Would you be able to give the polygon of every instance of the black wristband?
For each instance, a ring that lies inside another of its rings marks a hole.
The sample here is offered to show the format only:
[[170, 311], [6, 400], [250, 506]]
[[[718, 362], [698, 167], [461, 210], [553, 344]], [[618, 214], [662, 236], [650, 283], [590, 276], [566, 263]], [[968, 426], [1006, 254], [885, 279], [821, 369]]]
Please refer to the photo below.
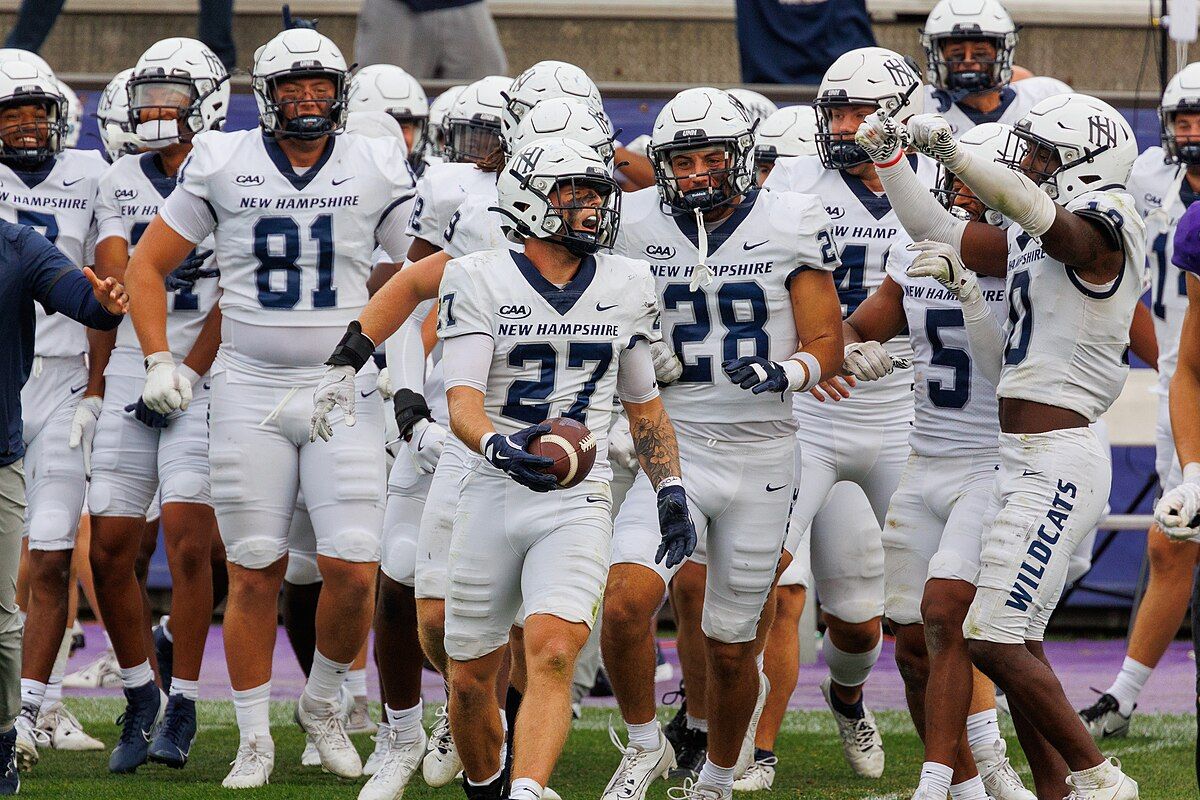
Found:
[[432, 414], [423, 395], [408, 389], [401, 389], [396, 391], [392, 399], [397, 426], [401, 437], [407, 439], [416, 423], [422, 418], [433, 423]]
[[361, 332], [361, 326], [357, 319], [349, 323], [347, 331], [325, 364], [329, 366], [352, 366], [357, 373], [372, 356], [376, 348], [376, 344], [368, 337]]

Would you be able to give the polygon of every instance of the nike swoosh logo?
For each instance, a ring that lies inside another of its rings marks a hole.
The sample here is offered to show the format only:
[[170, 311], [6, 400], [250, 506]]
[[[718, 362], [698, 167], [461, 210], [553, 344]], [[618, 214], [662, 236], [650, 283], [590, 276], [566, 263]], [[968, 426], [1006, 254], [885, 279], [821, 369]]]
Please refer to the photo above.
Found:
[[72, 186], [78, 183], [84, 179], [83, 177], [70, 181], [63, 181], [63, 188]]
[[1033, 471], [1025, 469], [1023, 473], [1022, 477], [1035, 476], [1041, 475], [1044, 473], [1041, 471]]
[[86, 388], [86, 384], [75, 388], [70, 388], [70, 393], [75, 394], [81, 391]]
[[770, 240], [766, 240], [753, 244], [747, 243], [743, 243], [743, 248], [746, 252], [757, 248], [768, 243]]
[[331, 186], [338, 186], [352, 179], [355, 176], [351, 176], [338, 180], [331, 180]]
[[597, 302], [596, 310], [600, 312], [606, 311], [616, 307], [620, 304], [615, 304], [604, 306]]
[[773, 492], [778, 491], [786, 487], [789, 484], [784, 484], [779, 486], [773, 487], [769, 484], [765, 487], [767, 492]]
[[361, 398], [368, 398], [378, 390], [376, 389], [366, 392], [360, 392]]
[[586, 502], [592, 503], [596, 503], [605, 502], [606, 498], [594, 496], [586, 496], [585, 498]]
[[150, 730], [143, 729], [140, 731], [142, 736], [146, 742], [151, 742], [151, 737], [152, 729]]

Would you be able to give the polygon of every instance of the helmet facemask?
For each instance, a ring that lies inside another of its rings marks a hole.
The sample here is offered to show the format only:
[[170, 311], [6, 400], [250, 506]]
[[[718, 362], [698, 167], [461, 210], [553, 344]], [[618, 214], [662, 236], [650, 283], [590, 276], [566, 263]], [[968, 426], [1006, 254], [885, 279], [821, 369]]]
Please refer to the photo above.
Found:
[[[667, 206], [677, 212], [709, 212], [731, 203], [754, 187], [753, 134], [751, 130], [737, 137], [699, 138], [693, 141], [681, 141], [650, 148], [650, 155], [660, 195]], [[719, 150], [724, 154], [719, 161], [710, 155], [705, 157], [704, 171], [690, 171], [683, 175], [677, 175], [674, 163], [675, 156]], [[708, 177], [707, 185], [684, 189], [683, 182]]]
[[1059, 198], [1059, 178], [1069, 170], [1092, 159], [1109, 148], [1109, 145], [1103, 145], [1090, 152], [1085, 152], [1069, 160], [1064, 159], [1057, 144], [1033, 134], [1019, 123], [1009, 134], [1002, 156], [996, 160], [1014, 170], [1023, 174], [1036, 184], [1053, 199]]
[[859, 165], [871, 163], [872, 159], [862, 147], [855, 142], [855, 131], [833, 132], [833, 111], [835, 107], [858, 106], [866, 106], [879, 107], [874, 99], [834, 98], [818, 98], [814, 104], [817, 110], [817, 130], [815, 134], [815, 140], [819, 157], [824, 167], [833, 170], [845, 170]]
[[[0, 108], [0, 114], [24, 107], [39, 107], [45, 110], [45, 119], [32, 119], [23, 118], [17, 121], [0, 122], [0, 161], [16, 166], [28, 168], [37, 166], [61, 152], [66, 126], [65, 103], [61, 98], [40, 91], [18, 96]], [[18, 139], [18, 143], [10, 142]]]
[[402, 129], [411, 128], [412, 143], [408, 148], [409, 153], [408, 159], [411, 166], [416, 167], [423, 162], [425, 152], [429, 144], [429, 122], [427, 116], [416, 116], [398, 112], [387, 112], [399, 123]]
[[1200, 117], [1195, 121], [1196, 131], [1181, 141], [1175, 129], [1176, 118], [1179, 112], [1200, 115], [1200, 102], [1179, 103], [1175, 108], [1159, 110], [1161, 130], [1161, 138], [1165, 159], [1169, 163], [1177, 163], [1189, 166], [1200, 165]]
[[523, 217], [532, 208], [528, 202], [516, 202], [513, 207], [515, 215], [503, 209], [495, 209], [511, 219], [515, 225], [505, 225], [515, 240], [535, 238], [560, 244], [576, 257], [582, 258], [603, 249], [611, 249], [615, 244], [619, 226], [621, 191], [615, 180], [605, 174], [592, 174], [574, 174], [555, 177], [533, 174], [524, 179], [521, 186], [543, 203], [545, 209], [534, 229]]
[[[347, 105], [348, 83], [344, 72], [329, 70], [319, 70], [310, 72], [290, 71], [265, 78], [267, 108], [274, 116], [276, 121], [273, 135], [279, 138], [290, 138], [302, 140], [314, 140], [338, 133], [344, 128]], [[311, 91], [292, 92], [295, 96], [280, 98], [280, 86], [288, 81], [306, 78], [325, 78], [333, 82], [333, 91], [329, 97], [315, 97]], [[325, 113], [301, 114], [299, 108], [306, 104], [314, 104], [325, 107]], [[289, 118], [288, 110], [297, 112]]]
[[448, 119], [446, 126], [444, 149], [448, 160], [454, 162], [468, 162], [478, 164], [483, 164], [494, 160], [501, 149], [500, 122], [477, 118], [471, 119]]
[[[955, 99], [1000, 88], [1008, 83], [1011, 77], [1013, 45], [1009, 43], [1009, 36], [989, 35], [976, 30], [957, 30], [953, 33], [930, 38], [925, 50], [931, 72], [935, 75], [937, 87], [949, 93]], [[956, 42], [990, 43], [994, 48], [993, 58], [981, 58], [978, 53], [972, 52], [969, 58], [959, 57], [946, 57], [943, 47]], [[968, 70], [956, 70], [956, 66], [964, 63], [975, 67]]]
[[159, 69], [158, 74], [142, 75], [130, 79], [127, 88], [129, 99], [129, 118], [131, 127], [148, 148], [157, 150], [181, 142], [189, 141], [194, 133], [203, 129], [204, 124], [200, 114], [200, 103], [201, 99], [194, 83], [186, 77], [164, 75]]
[[998, 227], [1003, 224], [1003, 215], [987, 207], [974, 193], [943, 165], [939, 164], [934, 187], [930, 191], [951, 214], [964, 221], [979, 221]]

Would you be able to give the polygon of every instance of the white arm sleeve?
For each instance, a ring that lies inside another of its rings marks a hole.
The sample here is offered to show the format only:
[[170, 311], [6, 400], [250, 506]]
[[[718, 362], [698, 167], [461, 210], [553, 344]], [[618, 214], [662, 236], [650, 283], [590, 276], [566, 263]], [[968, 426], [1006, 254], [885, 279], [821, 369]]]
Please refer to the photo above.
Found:
[[974, 157], [964, 149], [959, 148], [952, 170], [988, 208], [996, 210], [1011, 220], [1034, 238], [1040, 237], [1050, 229], [1056, 217], [1056, 206], [1053, 200], [1026, 176], [996, 162]]
[[217, 223], [210, 206], [205, 200], [192, 193], [184, 186], [180, 185], [175, 188], [160, 208], [159, 214], [167, 225], [185, 239], [195, 244], [200, 242], [214, 231]]
[[385, 341], [385, 349], [393, 390], [405, 389], [424, 394], [426, 356], [422, 336], [422, 322], [414, 315], [409, 317], [391, 337]]
[[404, 263], [411, 241], [411, 237], [407, 231], [408, 220], [412, 213], [413, 199], [408, 198], [388, 211], [380, 222], [376, 230], [376, 239], [378, 243], [389, 256], [393, 263]]
[[875, 167], [898, 219], [914, 241], [931, 240], [942, 242], [959, 249], [966, 222], [955, 217], [940, 204], [926, 187], [921, 184], [907, 159], [902, 157], [896, 164], [888, 167]]
[[622, 402], [642, 403], [650, 401], [659, 395], [649, 343], [643, 339], [639, 339], [634, 345], [623, 350], [618, 359], [617, 394]]
[[963, 316], [972, 359], [982, 373], [994, 386], [998, 386], [1003, 365], [1005, 347], [1007, 336], [1002, 324], [992, 312], [980, 291], [976, 288], [962, 303]]
[[487, 382], [494, 351], [494, 341], [491, 336], [481, 333], [471, 333], [464, 335], [443, 339], [443, 374], [446, 390], [458, 386], [468, 386], [486, 394]]

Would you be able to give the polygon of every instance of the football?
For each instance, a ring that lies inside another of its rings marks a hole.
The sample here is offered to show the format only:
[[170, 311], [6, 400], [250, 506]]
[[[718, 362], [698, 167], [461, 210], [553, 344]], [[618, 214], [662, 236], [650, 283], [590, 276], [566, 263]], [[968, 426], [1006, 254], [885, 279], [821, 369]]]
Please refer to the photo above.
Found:
[[530, 453], [552, 458], [555, 463], [544, 471], [556, 477], [559, 488], [570, 488], [577, 485], [586, 478], [595, 463], [597, 446], [595, 435], [582, 423], [566, 417], [555, 417], [545, 421], [552, 430], [531, 440], [528, 447]]

